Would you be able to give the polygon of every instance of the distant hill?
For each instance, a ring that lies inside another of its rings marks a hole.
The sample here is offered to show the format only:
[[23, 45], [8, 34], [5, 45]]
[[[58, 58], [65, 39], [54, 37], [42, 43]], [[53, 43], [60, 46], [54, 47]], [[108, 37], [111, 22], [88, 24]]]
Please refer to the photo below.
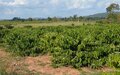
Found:
[[98, 13], [96, 14], [95, 14], [87, 16], [88, 17], [94, 17], [92, 18], [96, 17], [101, 18], [105, 18], [107, 15], [107, 13]]
[[[92, 17], [92, 18], [96, 17], [101, 18], [105, 18], [107, 15], [107, 13], [98, 13], [96, 14], [95, 14], [87, 16], [88, 17]], [[116, 14], [120, 14], [120, 12], [116, 12]]]

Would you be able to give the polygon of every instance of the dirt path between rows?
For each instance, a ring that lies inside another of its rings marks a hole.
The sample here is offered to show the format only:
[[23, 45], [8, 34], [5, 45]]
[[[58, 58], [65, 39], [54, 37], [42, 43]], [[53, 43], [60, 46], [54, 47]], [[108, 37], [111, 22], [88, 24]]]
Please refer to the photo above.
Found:
[[1, 49], [0, 50], [0, 58], [5, 57], [8, 55], [6, 52]]
[[23, 57], [13, 56], [9, 53], [7, 52], [2, 48], [0, 48], [0, 66], [1, 68], [5, 68], [7, 72], [13, 72], [24, 75], [80, 75], [84, 73], [82, 72], [87, 73], [84, 75], [89, 75], [93, 73], [99, 72], [103, 71], [101, 72], [110, 72], [114, 71], [113, 69], [105, 67], [99, 70], [93, 70], [87, 67], [81, 68], [81, 70], [76, 69], [69, 67], [64, 67], [54, 68], [50, 65], [52, 64], [51, 59], [52, 57], [50, 55], [46, 55], [34, 57]]
[[74, 68], [67, 67], [53, 68], [51, 65], [51, 57], [48, 55], [43, 55], [45, 56], [31, 57], [27, 57], [24, 61], [25, 64], [27, 65], [29, 66], [27, 66], [30, 71], [35, 71], [39, 72], [43, 74], [52, 75], [80, 75], [80, 72], [76, 69], [72, 69]]
[[66, 67], [54, 68], [51, 66], [51, 56], [47, 55], [40, 56], [34, 57], [15, 57], [15, 58], [13, 57], [8, 53], [1, 49], [0, 50], [0, 58], [3, 58], [0, 60], [3, 60], [4, 59], [6, 70], [9, 72], [13, 71], [19, 73], [30, 75], [37, 74], [35, 73], [42, 75], [80, 75], [80, 71], [76, 69], [70, 67]]

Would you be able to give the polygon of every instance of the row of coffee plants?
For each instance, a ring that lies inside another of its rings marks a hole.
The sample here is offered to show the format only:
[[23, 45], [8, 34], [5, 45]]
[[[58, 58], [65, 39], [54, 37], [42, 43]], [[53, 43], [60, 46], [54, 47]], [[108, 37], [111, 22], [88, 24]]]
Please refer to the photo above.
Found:
[[[105, 66], [115, 67], [119, 68], [120, 66], [120, 25], [86, 25], [84, 26], [66, 26], [48, 27], [30, 28], [21, 28], [23, 29], [17, 28], [11, 29], [7, 32], [4, 33], [4, 30], [0, 30], [0, 39], [1, 37], [4, 44], [5, 42], [6, 46], [7, 47], [8, 47], [10, 52], [12, 52], [18, 55], [25, 56], [34, 56], [42, 54], [49, 53], [53, 56], [52, 60], [53, 64], [53, 66], [57, 67], [62, 66], [72, 66], [76, 68], [85, 67], [97, 68]], [[1, 33], [2, 31], [2, 35]]]

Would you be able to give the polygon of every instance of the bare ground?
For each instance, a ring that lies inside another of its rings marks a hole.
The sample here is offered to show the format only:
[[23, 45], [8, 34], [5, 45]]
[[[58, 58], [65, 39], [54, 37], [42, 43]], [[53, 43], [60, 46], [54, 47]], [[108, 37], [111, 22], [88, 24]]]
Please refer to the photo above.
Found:
[[2, 63], [2, 67], [0, 64], [0, 67], [5, 68], [7, 72], [14, 72], [25, 75], [36, 75], [34, 74], [41, 75], [80, 75], [84, 72], [88, 74], [102, 71], [103, 72], [109, 72], [114, 71], [113, 69], [105, 67], [99, 70], [93, 70], [87, 67], [81, 68], [81, 70], [75, 69], [71, 67], [65, 67], [53, 68], [51, 65], [51, 57], [50, 55], [46, 55], [34, 57], [15, 57], [4, 51], [4, 49], [0, 49], [0, 60], [3, 62], [0, 62], [1, 65]]
[[[35, 73], [42, 75], [80, 75], [80, 71], [76, 69], [70, 67], [66, 67], [54, 68], [51, 66], [51, 56], [47, 55], [40, 56], [34, 57], [13, 57], [8, 53], [4, 51], [1, 49], [0, 50], [0, 58], [2, 61], [3, 59], [5, 63], [3, 64], [6, 65], [2, 67], [6, 68], [7, 72], [14, 72], [12, 71], [19, 73], [30, 75], [37, 74]], [[28, 72], [30, 73], [27, 73]]]

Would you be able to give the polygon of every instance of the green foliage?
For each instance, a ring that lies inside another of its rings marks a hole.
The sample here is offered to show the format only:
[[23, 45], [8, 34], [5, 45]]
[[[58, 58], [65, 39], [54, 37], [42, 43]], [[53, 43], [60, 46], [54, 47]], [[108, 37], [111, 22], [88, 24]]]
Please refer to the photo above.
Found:
[[[85, 67], [97, 68], [108, 65], [109, 66], [119, 67], [120, 66], [120, 62], [119, 55], [117, 54], [113, 55], [113, 53], [119, 53], [120, 51], [120, 26], [118, 25], [87, 25], [83, 26], [70, 26], [62, 27], [64, 26], [52, 27], [48, 27], [30, 28], [24, 28], [22, 29], [16, 28], [9, 30], [9, 34], [5, 35], [1, 37], [6, 44], [10, 50], [9, 51], [14, 53], [18, 55], [25, 56], [31, 56], [29, 55], [35, 56], [39, 54], [49, 53], [53, 56], [52, 63], [53, 61], [53, 66], [57, 67], [62, 66], [72, 66], [76, 68]], [[113, 64], [116, 63], [116, 65]]]
[[32, 28], [32, 26], [28, 25], [23, 27], [27, 28]]
[[5, 25], [4, 24], [5, 28], [10, 29], [14, 28], [14, 26], [10, 25]]
[[[119, 13], [118, 13], [120, 8], [119, 4], [118, 4], [113, 3], [109, 5], [106, 9], [107, 13], [108, 13], [107, 18], [107, 22], [110, 23], [119, 23]], [[116, 11], [117, 11], [117, 12], [116, 13]]]
[[110, 54], [108, 60], [108, 65], [112, 67], [115, 67], [120, 68], [120, 53], [112, 53], [114, 54]]
[[[5, 69], [0, 68], [0, 75], [18, 75], [17, 73], [14, 72], [8, 72]], [[20, 75], [20, 74], [19, 74]]]
[[9, 30], [5, 29], [1, 29], [0, 32], [0, 43], [3, 43], [3, 40], [4, 36], [8, 34], [9, 32]]
[[107, 12], [110, 13], [114, 13], [116, 11], [114, 10], [119, 10], [120, 8], [119, 4], [113, 3], [109, 5], [106, 9]]
[[14, 73], [8, 73], [5, 71], [0, 71], [0, 75], [17, 75], [19, 74], [12, 72]]
[[[37, 47], [39, 44], [36, 42], [40, 39], [37, 38], [37, 35], [33, 34], [35, 33], [31, 34], [31, 30], [33, 29], [27, 30], [28, 29], [23, 30], [25, 29], [21, 30], [17, 29], [18, 30], [14, 29], [16, 30], [12, 30], [12, 32], [11, 32], [7, 35], [5, 37], [4, 41], [10, 46], [12, 46], [9, 48], [13, 49], [12, 52], [14, 52], [19, 55], [27, 56], [32, 55], [36, 55], [36, 52], [39, 52], [39, 49]], [[25, 31], [27, 32], [24, 32]]]
[[4, 29], [4, 27], [0, 25], [0, 30]]
[[[91, 75], [120, 75], [120, 72], [98, 72], [100, 73], [88, 74]], [[83, 73], [83, 75], [84, 75], [84, 74]]]

